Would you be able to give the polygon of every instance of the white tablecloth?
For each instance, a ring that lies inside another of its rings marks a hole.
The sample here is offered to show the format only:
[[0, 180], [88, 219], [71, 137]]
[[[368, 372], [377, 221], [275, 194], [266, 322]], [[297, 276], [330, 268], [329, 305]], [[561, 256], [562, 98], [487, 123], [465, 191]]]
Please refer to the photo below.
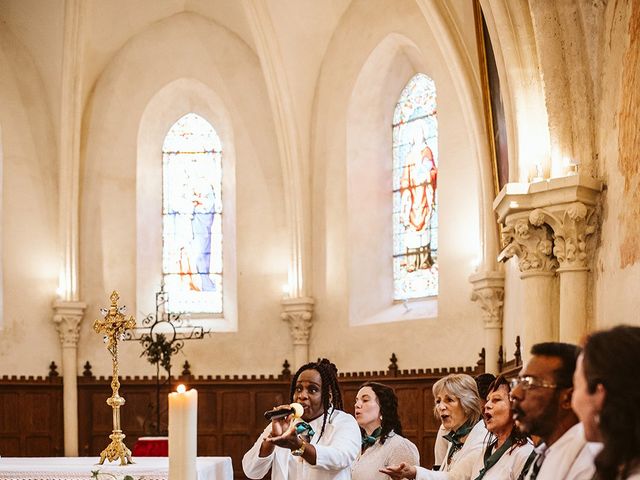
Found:
[[[0, 479], [23, 480], [91, 480], [92, 471], [98, 470], [102, 473], [110, 473], [115, 474], [119, 480], [126, 475], [130, 475], [137, 480], [142, 476], [146, 480], [168, 480], [168, 457], [134, 457], [134, 464], [120, 466], [119, 461], [109, 464], [106, 460], [104, 465], [96, 465], [100, 457], [0, 457]], [[232, 462], [230, 457], [198, 457], [197, 462], [198, 480], [233, 480]], [[113, 477], [101, 476], [100, 479], [113, 480]]]

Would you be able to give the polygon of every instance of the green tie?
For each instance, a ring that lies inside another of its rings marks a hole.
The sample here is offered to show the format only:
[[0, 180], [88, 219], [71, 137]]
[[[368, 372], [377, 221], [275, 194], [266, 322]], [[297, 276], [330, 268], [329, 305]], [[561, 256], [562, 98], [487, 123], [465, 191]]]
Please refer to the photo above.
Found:
[[531, 453], [527, 459], [519, 476], [517, 480], [525, 480], [527, 474], [533, 463], [533, 468], [532, 473], [529, 480], [535, 480], [541, 468], [542, 462], [542, 454], [538, 454], [534, 449]]

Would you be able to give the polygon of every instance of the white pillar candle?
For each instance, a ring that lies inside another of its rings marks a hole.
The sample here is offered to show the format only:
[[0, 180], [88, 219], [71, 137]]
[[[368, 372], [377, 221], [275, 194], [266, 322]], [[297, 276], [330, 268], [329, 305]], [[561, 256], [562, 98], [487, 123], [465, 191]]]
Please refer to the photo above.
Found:
[[176, 392], [171, 392], [168, 397], [169, 411], [169, 480], [196, 480], [197, 432], [197, 391], [193, 389], [187, 391], [184, 385], [179, 385]]

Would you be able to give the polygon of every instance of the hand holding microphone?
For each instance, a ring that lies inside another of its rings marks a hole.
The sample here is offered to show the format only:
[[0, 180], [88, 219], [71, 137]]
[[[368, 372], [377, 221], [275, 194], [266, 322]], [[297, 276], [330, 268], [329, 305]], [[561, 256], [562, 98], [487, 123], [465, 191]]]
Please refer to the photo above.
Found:
[[303, 416], [304, 410], [301, 404], [297, 403], [292, 403], [288, 406], [280, 407], [264, 412], [264, 416], [267, 420], [271, 420], [283, 418], [293, 414], [293, 418], [299, 418]]

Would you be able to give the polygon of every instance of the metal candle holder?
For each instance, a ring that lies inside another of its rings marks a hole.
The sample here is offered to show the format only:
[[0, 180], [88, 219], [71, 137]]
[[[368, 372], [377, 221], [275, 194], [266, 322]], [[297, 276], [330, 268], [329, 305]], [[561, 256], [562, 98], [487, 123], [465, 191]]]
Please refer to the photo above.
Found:
[[107, 344], [107, 349], [112, 356], [113, 372], [111, 384], [112, 396], [105, 401], [113, 410], [113, 433], [109, 436], [111, 443], [101, 452], [99, 464], [103, 464], [106, 458], [111, 462], [119, 458], [121, 466], [133, 462], [131, 452], [122, 441], [126, 436], [122, 432], [120, 422], [120, 407], [125, 404], [125, 399], [119, 395], [118, 345], [118, 340], [122, 340], [126, 331], [135, 327], [136, 323], [133, 316], [125, 317], [124, 313], [126, 306], [118, 307], [117, 303], [119, 296], [117, 292], [113, 291], [110, 297], [111, 303], [109, 309], [101, 309], [101, 313], [105, 316], [103, 320], [95, 320], [93, 328], [98, 333], [104, 333], [104, 339]]

